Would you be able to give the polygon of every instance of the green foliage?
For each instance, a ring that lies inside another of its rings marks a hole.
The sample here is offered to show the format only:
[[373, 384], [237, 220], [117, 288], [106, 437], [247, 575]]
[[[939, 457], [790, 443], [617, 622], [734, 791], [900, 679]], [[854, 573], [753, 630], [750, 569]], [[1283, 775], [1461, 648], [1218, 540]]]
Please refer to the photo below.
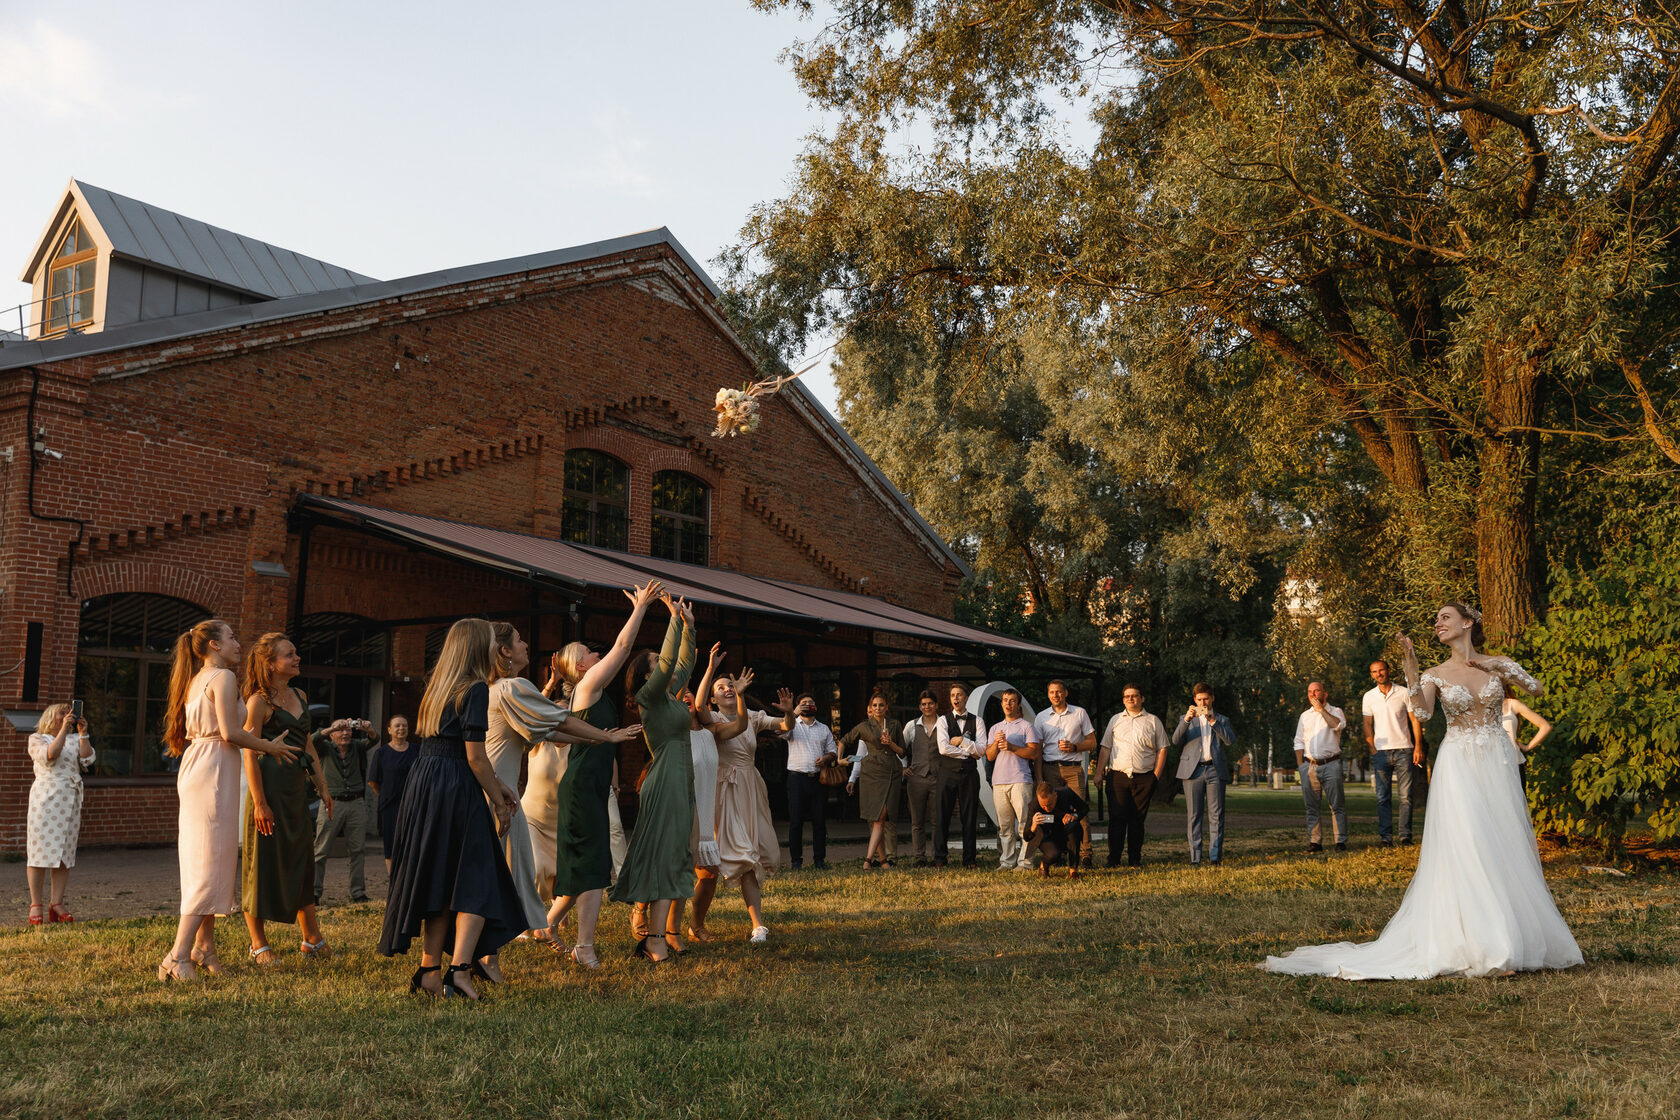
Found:
[[1556, 720], [1556, 731], [1536, 750], [1530, 765], [1530, 798], [1539, 826], [1618, 848], [1630, 824], [1644, 820], [1659, 841], [1680, 838], [1680, 545], [1680, 516], [1671, 511], [1647, 523], [1639, 533], [1612, 547], [1596, 567], [1561, 573], [1553, 587], [1553, 607], [1544, 625], [1529, 629], [1517, 653], [1546, 686], [1543, 709]]

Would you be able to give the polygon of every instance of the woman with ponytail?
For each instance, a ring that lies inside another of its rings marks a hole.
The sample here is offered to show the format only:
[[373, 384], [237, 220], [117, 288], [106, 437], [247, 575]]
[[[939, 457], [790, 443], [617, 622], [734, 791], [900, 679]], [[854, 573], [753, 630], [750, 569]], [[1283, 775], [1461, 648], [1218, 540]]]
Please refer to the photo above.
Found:
[[[585, 968], [599, 967], [593, 946], [604, 891], [611, 881], [614, 862], [609, 841], [616, 751], [598, 745], [578, 745], [554, 792], [554, 824], [546, 842], [553, 866], [553, 899], [548, 915], [551, 937], [574, 907], [577, 913], [578, 942], [572, 953], [574, 961]], [[626, 593], [634, 608], [610, 652], [600, 657], [579, 643], [570, 644], [555, 657], [555, 675], [563, 682], [564, 696], [575, 717], [602, 729], [618, 724], [617, 712], [601, 690], [617, 673], [630, 654], [648, 608], [662, 591], [656, 580]], [[534, 844], [543, 844], [537, 824], [532, 825]], [[529, 812], [533, 778], [528, 780], [526, 805]]]
[[[412, 939], [423, 931], [421, 964], [410, 979], [410, 992], [480, 998], [472, 977], [495, 982], [475, 956], [493, 954], [527, 928], [520, 899], [498, 840], [507, 830], [518, 804], [517, 794], [498, 778], [486, 753], [490, 677], [494, 666], [495, 632], [489, 620], [470, 618], [457, 621], [450, 629], [426, 687], [417, 718], [420, 749], [397, 813], [388, 896], [378, 953], [388, 956], [406, 952]], [[452, 958], [446, 981], [439, 975], [444, 952]]]
[[309, 743], [310, 719], [305, 695], [291, 683], [299, 671], [300, 659], [294, 643], [279, 632], [265, 633], [247, 653], [243, 691], [247, 707], [246, 730], [256, 734], [281, 736], [301, 752], [294, 763], [243, 751], [247, 784], [242, 851], [242, 909], [251, 940], [250, 958], [264, 968], [277, 962], [267, 939], [265, 922], [298, 923], [302, 936], [301, 953], [323, 959], [329, 950], [317, 920], [314, 898], [314, 829], [306, 808], [311, 787], [321, 802], [320, 811], [331, 817], [333, 806], [314, 747]]
[[236, 910], [238, 890], [240, 748], [292, 763], [299, 751], [285, 742], [284, 733], [268, 741], [245, 729], [246, 709], [241, 700], [233, 667], [238, 664], [240, 646], [227, 623], [211, 618], [180, 635], [174, 649], [164, 728], [166, 754], [181, 759], [177, 775], [179, 808], [178, 855], [182, 888], [181, 915], [174, 946], [158, 967], [159, 980], [194, 980], [196, 964], [212, 974], [222, 971], [214, 942], [214, 918]]

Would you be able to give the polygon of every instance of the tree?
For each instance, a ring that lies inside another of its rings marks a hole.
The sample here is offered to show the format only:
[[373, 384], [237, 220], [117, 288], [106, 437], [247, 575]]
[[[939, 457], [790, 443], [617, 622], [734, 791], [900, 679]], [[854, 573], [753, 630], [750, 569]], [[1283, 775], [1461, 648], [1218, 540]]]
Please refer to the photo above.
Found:
[[[1234, 361], [1262, 398], [1299, 400], [1284, 429], [1296, 441], [1342, 435], [1379, 476], [1421, 596], [1468, 592], [1480, 599], [1491, 635], [1516, 635], [1537, 615], [1545, 591], [1537, 496], [1547, 484], [1545, 442], [1645, 442], [1678, 463], [1672, 409], [1679, 319], [1672, 291], [1675, 141], [1680, 135], [1679, 29], [1669, 11], [1636, 3], [1461, 3], [1070, 2], [1025, 5], [1006, 0], [839, 0], [825, 26], [791, 55], [805, 91], [838, 121], [805, 152], [790, 196], [756, 210], [730, 263], [744, 290], [743, 313], [785, 351], [821, 324], [891, 324], [921, 338], [952, 327], [972, 354], [1051, 329], [1090, 341], [1103, 372], [1069, 388], [1100, 395], [1104, 377], [1175, 379], [1203, 390]], [[1055, 109], [1067, 97], [1089, 106], [1099, 137], [1089, 153], [1061, 140]]]

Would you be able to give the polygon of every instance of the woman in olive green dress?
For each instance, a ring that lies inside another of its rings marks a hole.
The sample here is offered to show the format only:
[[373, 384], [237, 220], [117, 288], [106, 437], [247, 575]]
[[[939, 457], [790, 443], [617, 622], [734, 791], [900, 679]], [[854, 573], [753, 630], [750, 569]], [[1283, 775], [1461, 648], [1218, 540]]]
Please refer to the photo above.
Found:
[[[695, 817], [692, 760], [689, 731], [693, 713], [678, 697], [695, 665], [696, 643], [692, 611], [686, 603], [663, 596], [672, 615], [659, 657], [645, 651], [632, 660], [626, 676], [627, 691], [639, 707], [643, 734], [653, 758], [640, 792], [641, 806], [621, 874], [608, 895], [614, 902], [649, 902], [648, 929], [665, 931], [672, 901], [692, 895], [695, 883], [690, 843]], [[669, 959], [673, 951], [662, 937], [642, 937], [635, 951], [657, 963]]]
[[848, 731], [839, 741], [842, 751], [854, 744], [858, 752], [852, 757], [853, 770], [847, 786], [848, 793], [859, 791], [860, 818], [871, 823], [870, 841], [866, 850], [866, 867], [894, 866], [896, 861], [896, 818], [903, 782], [903, 748], [901, 744], [902, 724], [888, 717], [889, 704], [884, 696], [876, 695], [869, 702], [866, 719]]
[[334, 805], [326, 789], [315, 751], [309, 740], [310, 722], [304, 695], [290, 684], [300, 668], [294, 643], [278, 632], [263, 635], [248, 652], [244, 682], [247, 717], [246, 729], [269, 740], [284, 733], [289, 744], [300, 749], [294, 762], [242, 750], [247, 785], [242, 842], [242, 909], [251, 939], [250, 957], [261, 966], [274, 964], [276, 957], [266, 938], [265, 921], [295, 922], [302, 928], [302, 953], [323, 958], [329, 950], [318, 924], [314, 899], [314, 832], [306, 810], [311, 784], [321, 800], [320, 812], [331, 814]]

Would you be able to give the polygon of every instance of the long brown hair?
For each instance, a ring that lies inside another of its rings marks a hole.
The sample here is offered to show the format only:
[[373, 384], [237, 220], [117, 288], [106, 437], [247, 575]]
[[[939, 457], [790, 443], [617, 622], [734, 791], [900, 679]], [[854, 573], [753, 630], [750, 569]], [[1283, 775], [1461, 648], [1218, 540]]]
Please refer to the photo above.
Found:
[[415, 730], [420, 738], [436, 736], [445, 709], [457, 707], [473, 684], [489, 681], [494, 667], [495, 628], [483, 618], [464, 618], [455, 622], [447, 633], [440, 656], [429, 677], [417, 717]]
[[492, 622], [494, 646], [492, 653], [492, 672], [490, 678], [491, 682], [513, 675], [511, 663], [504, 654], [504, 650], [511, 650], [518, 629], [511, 623], [504, 620]]
[[189, 685], [210, 652], [211, 643], [222, 640], [223, 634], [231, 629], [221, 619], [206, 619], [179, 636], [173, 649], [164, 728], [165, 753], [171, 757], [179, 757], [186, 750], [185, 709]]
[[275, 688], [273, 663], [279, 644], [290, 639], [282, 632], [270, 632], [261, 636], [246, 654], [241, 695], [247, 700], [259, 691], [272, 706], [276, 706]]

